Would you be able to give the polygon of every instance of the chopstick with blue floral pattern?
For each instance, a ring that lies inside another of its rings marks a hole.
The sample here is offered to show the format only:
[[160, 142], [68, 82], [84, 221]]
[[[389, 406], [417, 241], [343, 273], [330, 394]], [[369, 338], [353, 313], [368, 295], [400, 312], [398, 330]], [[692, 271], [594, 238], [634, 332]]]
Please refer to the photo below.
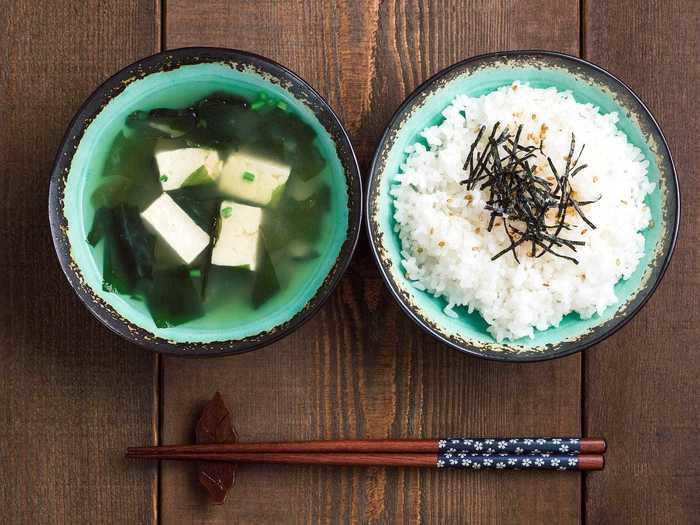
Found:
[[257, 463], [289, 463], [351, 465], [408, 466], [464, 469], [547, 470], [601, 470], [604, 465], [603, 454], [607, 448], [603, 439], [582, 439], [573, 437], [547, 438], [450, 438], [432, 440], [352, 440], [205, 444], [199, 445], [170, 445], [155, 447], [132, 447], [127, 450], [127, 456], [132, 458], [213, 461]]

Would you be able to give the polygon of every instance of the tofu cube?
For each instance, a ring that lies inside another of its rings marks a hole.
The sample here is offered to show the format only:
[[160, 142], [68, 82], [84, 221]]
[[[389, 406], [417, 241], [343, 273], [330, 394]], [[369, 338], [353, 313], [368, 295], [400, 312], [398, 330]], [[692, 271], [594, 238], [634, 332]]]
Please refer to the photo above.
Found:
[[164, 191], [174, 190], [182, 187], [216, 181], [221, 171], [222, 164], [217, 151], [205, 148], [186, 148], [170, 149], [166, 142], [161, 142], [156, 148], [155, 158], [158, 168], [160, 181]]
[[291, 167], [276, 161], [258, 156], [253, 153], [244, 151], [231, 153], [224, 163], [219, 181], [219, 186], [222, 192], [226, 193], [235, 198], [260, 206], [275, 206], [280, 198], [291, 171]]
[[175, 253], [186, 264], [191, 264], [210, 243], [209, 235], [195, 223], [185, 211], [181, 209], [168, 194], [163, 193], [146, 209], [141, 214], [142, 219]]
[[212, 264], [220, 266], [245, 267], [252, 271], [256, 270], [258, 263], [258, 254], [260, 239], [260, 229], [262, 218], [262, 212], [260, 208], [229, 201], [225, 201], [221, 203], [219, 222], [219, 234], [212, 252]]

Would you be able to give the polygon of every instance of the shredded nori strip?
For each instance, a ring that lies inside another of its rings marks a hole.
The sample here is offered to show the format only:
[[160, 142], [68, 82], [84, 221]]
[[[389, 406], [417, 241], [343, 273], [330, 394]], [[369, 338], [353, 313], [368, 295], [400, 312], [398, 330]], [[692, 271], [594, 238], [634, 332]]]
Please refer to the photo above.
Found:
[[[491, 212], [487, 230], [492, 231], [498, 217], [511, 244], [493, 256], [492, 261], [512, 251], [515, 262], [520, 262], [516, 248], [527, 242], [531, 243], [530, 257], [540, 257], [547, 253], [579, 264], [576, 259], [553, 249], [566, 249], [576, 252], [576, 247], [585, 245], [585, 241], [562, 238], [560, 232], [573, 230], [575, 226], [567, 222], [567, 214], [573, 209], [590, 228], [595, 229], [595, 225], [583, 214], [580, 208], [600, 200], [579, 201], [575, 199], [571, 179], [586, 168], [586, 164], [578, 165], [585, 145], [581, 147], [575, 159], [576, 143], [573, 132], [564, 170], [559, 173], [550, 157], [544, 153], [542, 140], [538, 146], [525, 146], [520, 144], [523, 125], [519, 126], [513, 136], [507, 127], [497, 134], [501, 124], [497, 121], [486, 140], [486, 144], [479, 148], [487, 126], [482, 126], [470, 147], [463, 168], [469, 175], [460, 183], [471, 191], [479, 185], [479, 190], [488, 190], [489, 194], [484, 208]], [[538, 158], [545, 157], [554, 181], [536, 175], [530, 162]], [[555, 222], [548, 222], [549, 211], [554, 212]]]

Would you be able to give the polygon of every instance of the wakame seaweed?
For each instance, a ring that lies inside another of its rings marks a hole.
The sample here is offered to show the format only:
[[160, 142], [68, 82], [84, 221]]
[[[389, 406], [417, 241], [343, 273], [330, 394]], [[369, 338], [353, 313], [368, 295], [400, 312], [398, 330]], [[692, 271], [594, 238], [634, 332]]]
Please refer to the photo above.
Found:
[[178, 205], [205, 231], [209, 231], [218, 213], [219, 206], [222, 201], [215, 184], [210, 183], [194, 186], [190, 186], [171, 191], [169, 194]]
[[123, 246], [124, 251], [130, 254], [131, 265], [139, 279], [149, 278], [151, 276], [153, 267], [153, 252], [155, 236], [147, 231], [137, 209], [133, 207], [122, 205], [112, 211], [119, 237], [119, 241]]
[[254, 308], [258, 308], [278, 292], [281, 287], [268, 251], [263, 242], [262, 253], [260, 259], [259, 268], [257, 269], [252, 291], [252, 303]]
[[136, 208], [129, 206], [121, 205], [114, 208], [100, 208], [96, 212], [92, 228], [88, 236], [88, 242], [93, 246], [104, 239], [104, 247], [103, 258], [104, 262], [103, 277], [104, 289], [125, 294], [133, 294], [140, 280], [151, 278], [153, 267], [154, 235], [147, 231]]
[[201, 301], [201, 297], [189, 272], [185, 267], [154, 272], [152, 281], [146, 286], [145, 298], [147, 306], [156, 325], [161, 328], [165, 328], [179, 325], [202, 316], [204, 312]]
[[128, 116], [126, 122], [127, 126], [145, 136], [176, 138], [183, 136], [192, 131], [196, 125], [196, 113], [190, 108], [178, 110], [167, 108], [159, 108], [148, 111], [135, 111]]

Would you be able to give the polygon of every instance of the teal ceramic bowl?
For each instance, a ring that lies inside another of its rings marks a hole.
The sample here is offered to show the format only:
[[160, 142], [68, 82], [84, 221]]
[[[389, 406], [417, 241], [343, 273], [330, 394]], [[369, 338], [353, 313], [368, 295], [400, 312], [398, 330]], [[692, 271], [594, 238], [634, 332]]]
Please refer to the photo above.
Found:
[[[383, 277], [404, 311], [421, 327], [446, 344], [468, 354], [502, 361], [538, 361], [567, 355], [594, 345], [620, 328], [641, 308], [653, 293], [667, 267], [675, 244], [679, 222], [680, 204], [678, 183], [669, 148], [657, 123], [639, 98], [619, 80], [599, 67], [578, 58], [558, 53], [541, 51], [498, 52], [472, 58], [445, 69], [419, 87], [398, 109], [381, 139], [373, 161], [367, 193], [366, 211], [370, 242]], [[394, 230], [393, 205], [389, 192], [406, 154], [406, 147], [417, 142], [422, 130], [441, 121], [441, 113], [459, 93], [478, 97], [517, 80], [526, 82], [535, 87], [569, 90], [578, 102], [598, 105], [603, 113], [618, 112], [619, 126], [630, 142], [639, 148], [649, 162], [649, 177], [657, 188], [646, 198], [652, 214], [652, 226], [645, 231], [646, 253], [637, 270], [629, 279], [619, 282], [615, 289], [619, 301], [599, 316], [584, 321], [576, 314], [567, 315], [558, 326], [536, 332], [535, 338], [499, 343], [487, 332], [487, 324], [477, 312], [470, 314], [463, 308], [455, 309], [459, 316], [453, 319], [444, 314], [445, 301], [415, 288], [405, 275], [401, 265], [400, 240]]]
[[[90, 96], [71, 123], [58, 152], [50, 183], [49, 214], [55, 248], [62, 267], [72, 287], [91, 312], [108, 327], [128, 340], [153, 350], [184, 355], [222, 355], [247, 351], [273, 342], [297, 327], [315, 312], [332, 291], [349, 264], [357, 240], [361, 222], [362, 192], [359, 171], [354, 152], [345, 130], [327, 103], [308, 84], [286, 68], [262, 57], [245, 52], [213, 48], [186, 48], [154, 55], [129, 66], [109, 79]], [[177, 327], [161, 328], [156, 326], [143, 303], [103, 290], [101, 255], [85, 241], [96, 210], [89, 201], [92, 191], [97, 185], [108, 150], [130, 112], [158, 107], [185, 107], [213, 92], [230, 91], [252, 98], [262, 91], [283, 102], [317, 132], [316, 143], [328, 163], [323, 174], [330, 187], [330, 215], [322, 227], [319, 248], [320, 256], [307, 266], [303, 275], [293, 275], [291, 284], [257, 310], [211, 313]]]

